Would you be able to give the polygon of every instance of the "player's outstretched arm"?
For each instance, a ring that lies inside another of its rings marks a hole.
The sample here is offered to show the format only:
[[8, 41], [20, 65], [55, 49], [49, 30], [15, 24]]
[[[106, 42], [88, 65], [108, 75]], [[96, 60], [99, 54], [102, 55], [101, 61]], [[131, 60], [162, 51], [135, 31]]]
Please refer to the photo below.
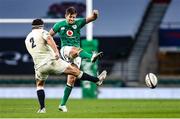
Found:
[[93, 10], [92, 14], [90, 14], [92, 15], [86, 18], [86, 23], [92, 22], [92, 21], [96, 20], [99, 14], [98, 10]]

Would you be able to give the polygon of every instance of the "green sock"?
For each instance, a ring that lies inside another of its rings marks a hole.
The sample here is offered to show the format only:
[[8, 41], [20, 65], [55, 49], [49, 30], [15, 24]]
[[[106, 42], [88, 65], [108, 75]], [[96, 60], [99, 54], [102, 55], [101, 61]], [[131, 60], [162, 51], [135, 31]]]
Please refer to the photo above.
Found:
[[66, 103], [68, 99], [70, 94], [73, 87], [66, 85], [64, 92], [64, 95], [61, 101], [61, 106], [66, 105]]
[[85, 58], [91, 59], [92, 55], [92, 54], [87, 53], [87, 52], [83, 50], [81, 52], [80, 50], [79, 56], [83, 59], [87, 59]]

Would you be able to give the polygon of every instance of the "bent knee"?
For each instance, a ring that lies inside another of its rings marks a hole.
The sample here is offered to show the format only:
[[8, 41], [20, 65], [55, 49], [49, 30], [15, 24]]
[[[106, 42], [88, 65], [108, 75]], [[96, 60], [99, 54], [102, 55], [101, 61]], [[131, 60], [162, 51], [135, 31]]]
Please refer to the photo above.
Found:
[[75, 58], [78, 56], [80, 49], [81, 48], [72, 47], [71, 51], [70, 52], [70, 57]]
[[73, 47], [70, 52], [70, 57], [73, 58], [77, 57], [78, 56], [78, 52], [77, 48]]

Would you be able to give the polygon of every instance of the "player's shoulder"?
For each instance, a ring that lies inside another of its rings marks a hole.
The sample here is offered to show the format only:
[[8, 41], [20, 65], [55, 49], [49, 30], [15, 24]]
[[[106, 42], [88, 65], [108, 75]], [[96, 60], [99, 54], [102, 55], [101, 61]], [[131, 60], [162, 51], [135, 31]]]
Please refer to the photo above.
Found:
[[57, 22], [56, 25], [62, 26], [66, 24], [66, 20], [64, 20]]
[[50, 33], [46, 30], [43, 29], [42, 32], [42, 36], [45, 37], [50, 36]]
[[30, 33], [28, 33], [25, 39], [25, 42], [28, 42], [31, 37], [32, 39], [33, 35], [31, 31]]
[[85, 18], [78, 18], [75, 20], [76, 24], [80, 24], [84, 22], [85, 22]]
[[33, 32], [32, 31], [28, 33], [26, 37], [26, 39], [33, 36]]

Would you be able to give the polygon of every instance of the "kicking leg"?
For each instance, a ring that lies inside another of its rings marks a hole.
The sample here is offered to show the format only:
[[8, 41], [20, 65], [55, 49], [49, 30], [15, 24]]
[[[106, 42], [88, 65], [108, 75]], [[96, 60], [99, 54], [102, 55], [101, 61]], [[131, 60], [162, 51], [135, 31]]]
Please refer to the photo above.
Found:
[[102, 84], [105, 79], [107, 75], [107, 71], [105, 70], [103, 70], [98, 77], [95, 77], [81, 71], [80, 72], [79, 76], [77, 78], [81, 80], [87, 80], [95, 83], [99, 86], [102, 85]]
[[103, 53], [104, 52], [98, 52], [100, 53], [93, 52], [93, 54], [90, 54], [84, 50], [80, 49], [82, 50], [79, 50], [79, 53], [78, 53], [80, 57], [85, 59], [86, 58], [92, 60], [90, 61], [94, 63], [98, 58], [102, 57]]
[[77, 68], [72, 66], [73, 65], [70, 65], [65, 69], [64, 73], [66, 74], [70, 74], [75, 76], [79, 79], [82, 80], [86, 80], [96, 83], [97, 85], [101, 85], [105, 78], [106, 78], [107, 72], [105, 70], [97, 77], [92, 76], [86, 73], [81, 71]]
[[72, 47], [69, 53], [69, 56], [72, 58], [76, 58], [78, 56], [82, 58], [83, 59], [88, 59], [92, 61], [90, 62], [95, 62], [98, 58], [102, 57], [103, 53], [104, 52], [95, 53], [94, 51], [93, 54], [91, 54], [80, 48]]

